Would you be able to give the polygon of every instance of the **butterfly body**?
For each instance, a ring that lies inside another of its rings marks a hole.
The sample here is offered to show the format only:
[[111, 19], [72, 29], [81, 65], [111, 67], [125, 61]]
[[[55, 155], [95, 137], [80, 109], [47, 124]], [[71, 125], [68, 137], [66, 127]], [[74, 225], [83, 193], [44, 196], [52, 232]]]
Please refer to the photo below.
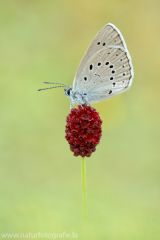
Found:
[[123, 37], [120, 32], [113, 24], [109, 23], [102, 28], [92, 41], [83, 58], [77, 70], [73, 83], [73, 87], [68, 87], [65, 90], [65, 95], [71, 98], [71, 105], [77, 102], [79, 106], [85, 103], [88, 104], [101, 101], [106, 100], [116, 95], [126, 91], [130, 88], [134, 74], [130, 55]]
[[78, 105], [81, 105], [87, 103], [85, 104], [89, 103], [88, 98], [86, 93], [84, 92], [79, 93], [78, 91], [73, 91], [73, 88], [71, 87], [66, 88], [68, 89], [64, 89], [65, 95], [70, 98], [71, 98], [71, 104], [78, 103]]

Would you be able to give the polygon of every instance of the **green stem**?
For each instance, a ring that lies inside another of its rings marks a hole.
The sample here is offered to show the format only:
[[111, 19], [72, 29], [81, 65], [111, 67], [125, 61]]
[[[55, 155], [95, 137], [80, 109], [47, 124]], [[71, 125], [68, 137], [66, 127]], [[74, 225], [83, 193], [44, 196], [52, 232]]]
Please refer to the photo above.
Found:
[[82, 183], [83, 197], [83, 213], [84, 221], [86, 221], [86, 168], [85, 161], [85, 157], [82, 157]]

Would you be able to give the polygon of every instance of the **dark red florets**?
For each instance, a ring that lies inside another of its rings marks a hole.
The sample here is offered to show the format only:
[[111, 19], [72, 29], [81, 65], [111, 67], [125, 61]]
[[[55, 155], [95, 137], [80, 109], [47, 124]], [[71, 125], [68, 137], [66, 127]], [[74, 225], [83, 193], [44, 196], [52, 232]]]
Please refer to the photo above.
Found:
[[99, 143], [102, 135], [101, 124], [102, 126], [102, 121], [99, 116], [99, 114], [95, 109], [90, 106], [84, 105], [80, 106], [79, 104], [78, 108], [71, 109], [71, 113], [68, 115], [66, 120], [67, 122], [66, 128], [65, 133], [66, 131], [66, 135], [65, 137], [68, 142], [70, 145], [70, 149], [73, 153], [74, 151], [74, 156], [90, 157], [92, 153], [92, 152], [96, 151], [96, 147]]

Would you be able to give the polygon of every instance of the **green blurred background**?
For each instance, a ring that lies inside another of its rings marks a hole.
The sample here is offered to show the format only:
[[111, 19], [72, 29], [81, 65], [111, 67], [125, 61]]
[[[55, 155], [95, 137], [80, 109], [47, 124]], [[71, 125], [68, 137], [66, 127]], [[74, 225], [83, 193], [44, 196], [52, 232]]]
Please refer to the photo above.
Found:
[[[160, 49], [159, 45], [160, 33], [160, 0], [114, 0], [110, 1], [102, 0], [80, 0], [0, 0], [0, 7], [0, 104], [0, 198], [0, 233], [7, 233], [49, 233], [74, 232], [78, 234], [78, 239], [97, 240], [160, 240], [160, 143], [159, 139], [160, 131], [160, 78]], [[82, 212], [81, 169], [81, 157], [74, 157], [65, 138], [65, 131], [66, 117], [70, 111], [70, 99], [65, 97], [63, 89], [56, 89], [37, 93], [37, 89], [45, 87], [42, 81], [61, 82], [71, 86], [77, 68], [90, 42], [100, 29], [109, 22], [115, 24], [123, 34], [132, 59], [135, 75], [131, 89], [127, 92], [107, 101], [101, 102], [93, 105], [99, 113], [103, 121], [101, 142], [96, 151], [87, 161], [87, 208], [88, 222], [84, 226]]]

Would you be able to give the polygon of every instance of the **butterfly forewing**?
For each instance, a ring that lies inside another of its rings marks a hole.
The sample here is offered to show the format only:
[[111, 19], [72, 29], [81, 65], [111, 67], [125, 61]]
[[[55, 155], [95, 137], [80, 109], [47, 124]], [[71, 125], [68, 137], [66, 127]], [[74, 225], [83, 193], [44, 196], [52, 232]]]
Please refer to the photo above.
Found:
[[73, 84], [73, 90], [77, 91], [82, 95], [85, 91], [87, 94], [88, 102], [90, 103], [108, 99], [109, 98], [127, 90], [131, 84], [133, 76], [133, 69], [130, 56], [127, 49], [126, 45], [122, 36], [118, 29], [112, 24], [106, 24], [96, 36], [91, 43], [80, 64], [77, 71]]

